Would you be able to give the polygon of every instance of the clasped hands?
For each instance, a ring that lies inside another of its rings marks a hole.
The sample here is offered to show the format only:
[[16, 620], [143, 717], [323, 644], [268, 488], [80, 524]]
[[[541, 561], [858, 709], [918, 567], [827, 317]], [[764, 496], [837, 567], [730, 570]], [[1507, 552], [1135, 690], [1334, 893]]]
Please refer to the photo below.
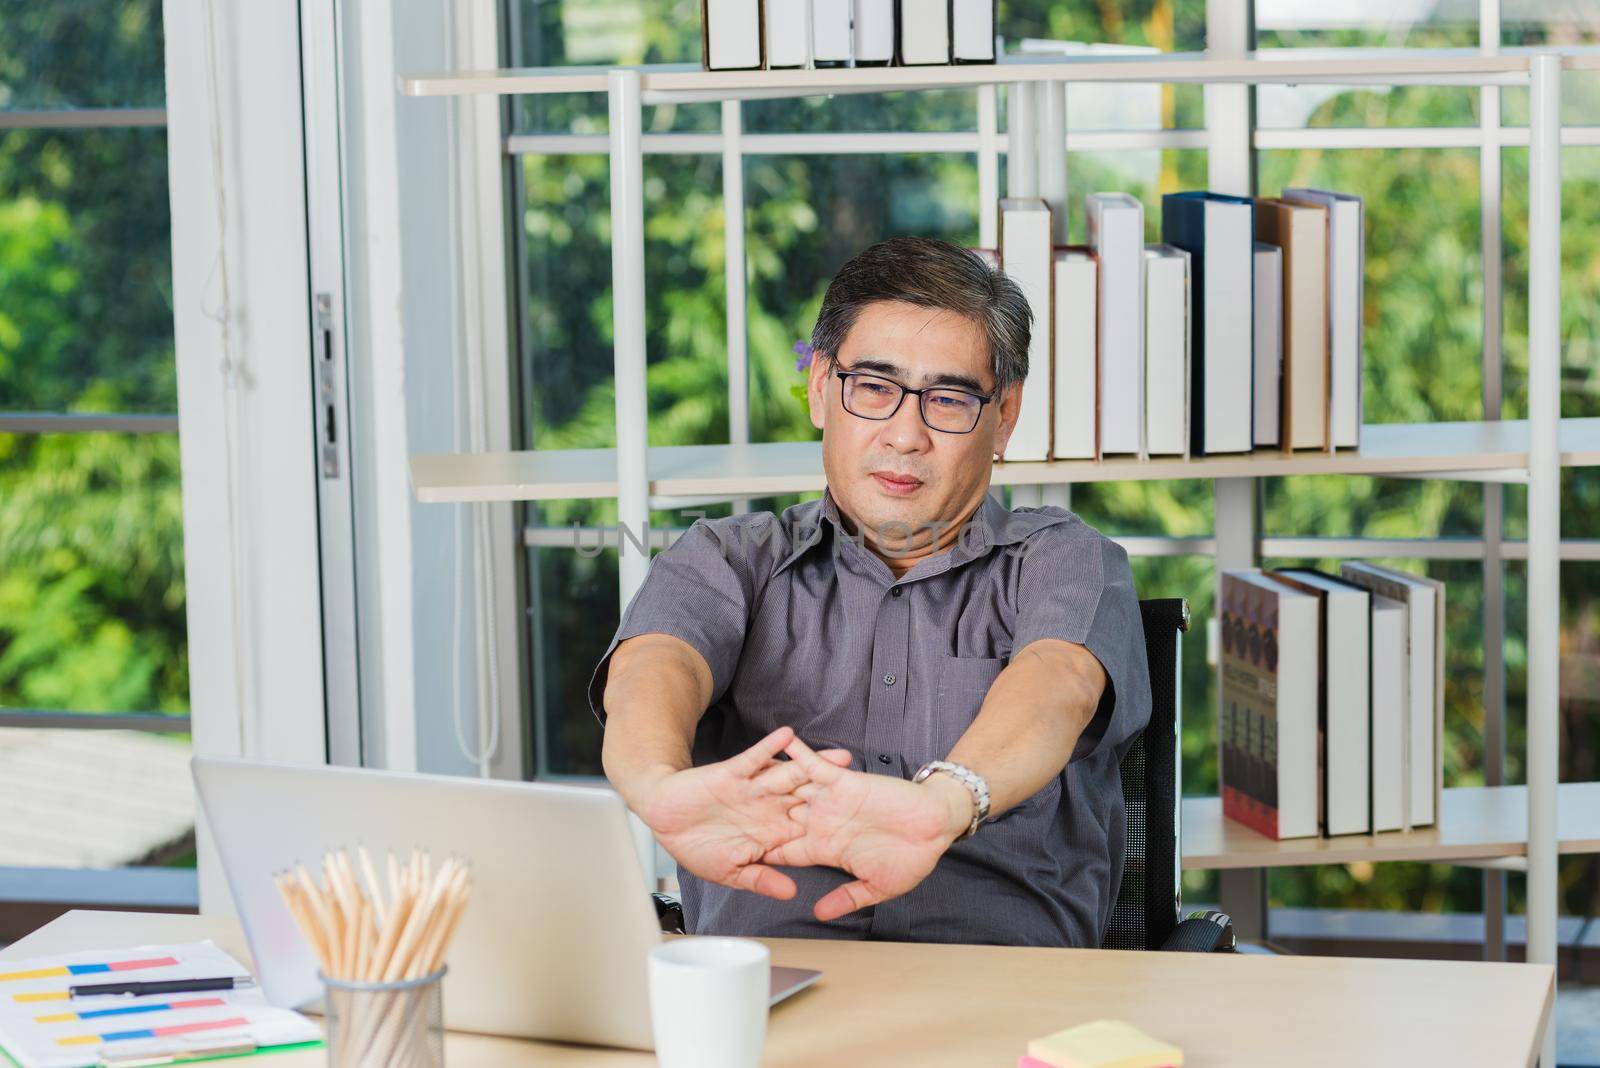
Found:
[[855, 877], [815, 902], [814, 915], [825, 922], [905, 893], [924, 880], [953, 841], [970, 825], [974, 800], [964, 784], [946, 775], [934, 775], [918, 785], [896, 777], [851, 770], [848, 750], [813, 750], [785, 725], [736, 756], [717, 763], [680, 770], [664, 768], [637, 796], [635, 808], [665, 849], [687, 870], [708, 881], [786, 901], [798, 892], [793, 879], [773, 866], [824, 866], [842, 869]]

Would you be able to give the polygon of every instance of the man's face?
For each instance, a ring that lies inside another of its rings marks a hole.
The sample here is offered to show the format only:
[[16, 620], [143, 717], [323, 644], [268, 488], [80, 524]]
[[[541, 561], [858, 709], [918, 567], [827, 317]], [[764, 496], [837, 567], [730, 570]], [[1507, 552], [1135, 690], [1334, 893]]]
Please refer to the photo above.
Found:
[[832, 364], [820, 357], [810, 366], [809, 401], [812, 423], [823, 431], [823, 453], [826, 481], [842, 512], [890, 550], [925, 547], [935, 533], [935, 524], [955, 524], [975, 509], [989, 486], [992, 459], [1003, 451], [1017, 418], [1021, 385], [1011, 385], [997, 401], [983, 405], [976, 425], [970, 433], [950, 433], [930, 428], [920, 414], [918, 399], [908, 393], [890, 419], [876, 420], [853, 415], [842, 406], [843, 383], [836, 371], [866, 371], [910, 388], [949, 387], [987, 396], [995, 389], [985, 337], [977, 324], [953, 312], [923, 308], [900, 302], [880, 302], [864, 307]]

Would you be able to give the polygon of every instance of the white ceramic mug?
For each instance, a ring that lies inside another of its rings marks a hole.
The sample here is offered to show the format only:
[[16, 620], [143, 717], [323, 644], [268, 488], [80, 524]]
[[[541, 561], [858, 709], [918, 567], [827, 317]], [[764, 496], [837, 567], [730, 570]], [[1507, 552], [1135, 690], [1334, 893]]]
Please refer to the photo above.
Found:
[[747, 939], [720, 937], [683, 937], [666, 942], [650, 951], [648, 966], [651, 1011], [656, 1053], [661, 1068], [756, 1068], [760, 1063], [770, 1000], [770, 951], [762, 943]]

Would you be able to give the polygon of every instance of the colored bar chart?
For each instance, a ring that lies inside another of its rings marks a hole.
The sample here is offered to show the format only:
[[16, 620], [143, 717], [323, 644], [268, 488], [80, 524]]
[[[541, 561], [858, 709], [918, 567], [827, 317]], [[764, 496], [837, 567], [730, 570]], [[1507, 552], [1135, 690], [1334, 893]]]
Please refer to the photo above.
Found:
[[250, 1021], [243, 1015], [220, 1020], [198, 1022], [145, 1029], [63, 1036], [56, 1039], [58, 1045], [66, 1047], [142, 1039], [173, 1037], [200, 1032], [247, 1027]]
[[76, 1021], [83, 1021], [114, 1016], [124, 1016], [163, 1011], [222, 1006], [228, 1003], [222, 998], [212, 997], [160, 1003], [146, 1003], [122, 1007], [34, 1016], [34, 1022], [42, 1024]]
[[173, 956], [102, 963], [90, 963], [59, 965], [51, 967], [5, 973], [0, 973], [0, 982], [72, 977], [76, 976], [140, 970], [154, 968], [175, 966], [179, 962]]

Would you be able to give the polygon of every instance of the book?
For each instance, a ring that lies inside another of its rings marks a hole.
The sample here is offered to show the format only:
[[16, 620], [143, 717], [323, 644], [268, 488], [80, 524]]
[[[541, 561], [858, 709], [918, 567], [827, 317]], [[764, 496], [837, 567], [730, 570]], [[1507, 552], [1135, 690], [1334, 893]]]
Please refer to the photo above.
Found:
[[851, 62], [853, 57], [852, 0], [806, 0], [811, 4], [813, 61], [818, 67], [843, 66]]
[[1350, 581], [1403, 603], [1406, 608], [1406, 636], [1408, 673], [1404, 761], [1405, 829], [1435, 823], [1442, 789], [1442, 748], [1445, 644], [1444, 639], [1445, 588], [1443, 582], [1361, 561], [1351, 561], [1341, 565], [1341, 575]]
[[758, 69], [763, 66], [762, 0], [701, 0], [702, 46], [703, 65], [706, 70], [741, 70]]
[[767, 69], [784, 69], [805, 68], [811, 64], [811, 0], [764, 0], [765, 57]]
[[984, 63], [991, 64], [996, 62], [995, 15], [996, 0], [951, 0], [952, 44], [951, 63]]
[[1098, 264], [1091, 249], [1079, 246], [1065, 246], [1054, 250], [1053, 393], [1053, 456], [1058, 459], [1092, 459], [1097, 455], [1096, 388], [1097, 379], [1096, 320]]
[[860, 66], [885, 66], [893, 62], [895, 54], [896, 32], [895, 19], [896, 0], [854, 0], [853, 21], [854, 46], [853, 50], [855, 65]]
[[1183, 192], [1163, 196], [1161, 240], [1190, 252], [1191, 333], [1191, 450], [1194, 455], [1248, 452], [1253, 448], [1253, 317], [1254, 209], [1250, 199], [1209, 192]]
[[1275, 840], [1318, 835], [1321, 788], [1316, 714], [1320, 641], [1319, 602], [1315, 597], [1270, 578], [1256, 569], [1224, 572], [1221, 593], [1222, 663], [1220, 737], [1223, 814]]
[[1127, 1022], [1119, 1020], [1099, 1020], [1075, 1026], [1029, 1042], [1027, 1056], [1019, 1063], [1025, 1068], [1042, 1065], [1046, 1068], [1181, 1068], [1184, 1062], [1182, 1050], [1147, 1034]]
[[951, 14], [949, 0], [900, 0], [899, 21], [899, 48], [900, 62], [905, 65], [948, 65], [951, 61]]
[[1282, 248], [1282, 295], [1283, 341], [1280, 446], [1285, 451], [1328, 448], [1328, 361], [1326, 315], [1326, 210], [1318, 206], [1293, 203], [1273, 198], [1263, 198], [1256, 201], [1256, 220], [1259, 237]]
[[1145, 357], [1144, 455], [1186, 455], [1189, 449], [1188, 398], [1190, 348], [1189, 313], [1189, 253], [1170, 245], [1153, 243], [1145, 248]]
[[1098, 259], [1098, 439], [1099, 455], [1141, 455], [1144, 439], [1144, 337], [1144, 227], [1142, 203], [1126, 193], [1092, 193], [1086, 198], [1087, 242]]
[[1332, 448], [1358, 448], [1363, 415], [1364, 204], [1361, 196], [1312, 188], [1290, 187], [1282, 192], [1283, 199], [1316, 204], [1327, 209], [1328, 244], [1327, 291], [1330, 362], [1330, 434]]
[[1317, 700], [1323, 759], [1323, 833], [1328, 836], [1371, 833], [1371, 762], [1371, 594], [1365, 588], [1311, 569], [1286, 569], [1267, 573], [1273, 577], [1318, 598], [1320, 606], [1321, 656], [1322, 663]]
[[1372, 704], [1371, 767], [1373, 832], [1403, 829], [1406, 825], [1405, 802], [1405, 726], [1407, 711], [1407, 681], [1409, 673], [1405, 604], [1375, 591], [1372, 595], [1371, 633], [1372, 664], [1371, 673]]
[[1002, 454], [1006, 461], [1046, 460], [1050, 457], [1052, 342], [1051, 338], [1053, 253], [1051, 212], [1046, 202], [1038, 198], [1005, 198], [1000, 201], [1000, 268], [1015, 281], [1028, 301], [1033, 317], [1028, 353], [1029, 375], [1024, 383], [1017, 422]]
[[[1275, 245], [1257, 239], [1254, 248], [1254, 326], [1253, 339], [1255, 359], [1254, 386], [1254, 443], [1258, 446], [1277, 446], [1280, 439], [1280, 400], [1283, 342], [1283, 275], [1282, 250]], [[1261, 236], [1259, 218], [1256, 235]]]

